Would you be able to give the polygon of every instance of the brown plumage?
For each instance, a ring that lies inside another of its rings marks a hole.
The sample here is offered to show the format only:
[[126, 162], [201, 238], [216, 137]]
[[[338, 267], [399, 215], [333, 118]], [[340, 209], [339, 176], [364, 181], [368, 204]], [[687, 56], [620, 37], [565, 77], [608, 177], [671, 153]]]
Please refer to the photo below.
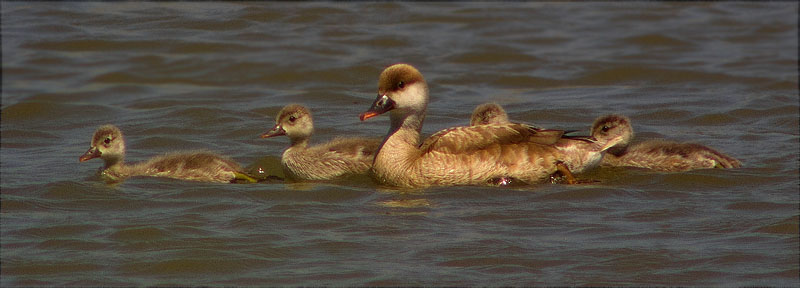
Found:
[[485, 104], [478, 105], [473, 111], [470, 121], [470, 126], [482, 125], [489, 124], [503, 124], [510, 123], [509, 119], [506, 112], [499, 104], [493, 103], [483, 103]]
[[361, 121], [390, 111], [391, 128], [373, 162], [374, 177], [382, 184], [405, 187], [445, 186], [452, 185], [486, 185], [494, 179], [514, 178], [529, 183], [540, 182], [558, 170], [559, 159], [564, 155], [553, 146], [561, 137], [564, 131], [539, 129], [523, 124], [495, 124], [467, 127], [456, 127], [437, 132], [420, 144], [420, 133], [428, 102], [428, 87], [421, 73], [415, 68], [406, 64], [396, 64], [385, 69], [380, 75], [377, 98], [369, 110], [360, 115]]
[[[627, 117], [616, 115], [608, 115], [597, 118], [593, 126], [591, 132], [591, 136], [563, 136], [555, 145], [563, 154], [561, 159], [573, 173], [582, 172], [599, 164], [605, 151], [611, 147], [625, 141], [630, 141], [625, 137], [631, 133], [626, 133], [625, 129], [629, 129], [630, 125], [627, 122]], [[499, 104], [493, 103], [486, 103], [478, 106], [474, 110], [470, 121], [471, 125], [484, 125], [488, 123], [504, 124], [511, 123], [505, 111]]]
[[556, 146], [565, 154], [564, 163], [574, 172], [582, 172], [590, 168], [598, 166], [601, 162], [608, 149], [623, 142], [629, 141], [629, 135], [628, 130], [630, 126], [626, 117], [612, 114], [598, 117], [593, 124], [590, 137], [580, 136], [568, 136], [560, 140]]
[[238, 178], [251, 182], [255, 182], [255, 180], [246, 175], [238, 164], [229, 159], [207, 151], [194, 151], [166, 154], [146, 161], [128, 165], [124, 162], [125, 152], [125, 143], [122, 133], [115, 125], [104, 125], [95, 130], [90, 149], [79, 158], [80, 163], [98, 157], [104, 160], [105, 164], [100, 174], [110, 181], [121, 181], [128, 177], [141, 176], [163, 177], [186, 180], [209, 182], [218, 182], [222, 183], [231, 182]]
[[290, 147], [286, 149], [282, 155], [281, 162], [286, 175], [295, 180], [327, 180], [349, 175], [366, 174], [372, 165], [374, 154], [381, 142], [380, 138], [336, 138], [327, 143], [309, 147], [308, 143], [313, 131], [313, 119], [310, 112], [306, 107], [296, 104], [292, 104], [284, 107], [278, 114], [276, 118], [276, 125], [269, 131], [260, 136], [266, 138], [284, 135], [290, 138]]
[[677, 172], [697, 169], [716, 168], [738, 168], [742, 165], [738, 160], [704, 145], [693, 143], [682, 143], [660, 140], [650, 140], [628, 146], [633, 136], [633, 130], [629, 127], [627, 131], [629, 136], [622, 142], [608, 151], [602, 160], [602, 165], [611, 166], [625, 166], [646, 168], [663, 172]]

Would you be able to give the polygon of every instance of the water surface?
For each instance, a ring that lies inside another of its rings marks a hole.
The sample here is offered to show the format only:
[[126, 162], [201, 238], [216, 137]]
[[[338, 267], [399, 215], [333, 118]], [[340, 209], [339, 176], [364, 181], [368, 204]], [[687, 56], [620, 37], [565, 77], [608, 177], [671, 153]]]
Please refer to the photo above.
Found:
[[[794, 3], [345, 3], [36, 3], [3, 1], [2, 6], [2, 131], [1, 146], [2, 286], [289, 285], [449, 285], [458, 286], [609, 285], [798, 286], [800, 270], [798, 240], [800, 121], [798, 90], [798, 5]], [[614, 112], [631, 117], [638, 139], [662, 138], [707, 144], [741, 160], [744, 168], [661, 174], [639, 169], [596, 169], [579, 176], [595, 182], [573, 186], [545, 184], [509, 188], [453, 187], [403, 191], [377, 186], [364, 176], [328, 183], [209, 184], [163, 179], [138, 178], [110, 186], [93, 176], [101, 161], [78, 162], [97, 126], [111, 122], [126, 133], [129, 161], [139, 161], [177, 149], [211, 149], [250, 167], [280, 176], [279, 158], [289, 139], [259, 139], [258, 135], [272, 127], [275, 114], [287, 103], [301, 103], [313, 109], [318, 143], [342, 135], [382, 136], [388, 129], [388, 116], [360, 122], [357, 116], [373, 101], [381, 69], [396, 62], [409, 62], [421, 70], [430, 84], [431, 100], [423, 132], [427, 134], [452, 126], [465, 125], [474, 106], [491, 100], [503, 104], [513, 120], [552, 128], [587, 129], [595, 117]]]

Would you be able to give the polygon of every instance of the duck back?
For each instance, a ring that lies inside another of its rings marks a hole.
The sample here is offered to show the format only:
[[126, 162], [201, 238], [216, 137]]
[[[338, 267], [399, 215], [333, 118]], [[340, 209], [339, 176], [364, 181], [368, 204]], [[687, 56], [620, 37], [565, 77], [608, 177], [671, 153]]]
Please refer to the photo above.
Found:
[[665, 172], [673, 172], [686, 171], [695, 169], [718, 168], [736, 168], [741, 167], [741, 163], [736, 159], [703, 145], [694, 143], [680, 143], [657, 140], [650, 140], [629, 147], [621, 151], [615, 151], [606, 155], [603, 160], [603, 165], [640, 167]]
[[491, 179], [509, 177], [530, 183], [540, 182], [556, 171], [556, 164], [561, 155], [557, 148], [547, 143], [555, 143], [564, 131], [556, 130], [541, 130], [520, 124], [492, 124], [467, 127], [456, 127], [441, 131], [428, 138], [418, 148], [403, 140], [403, 133], [415, 133], [411, 131], [399, 131], [389, 137], [376, 157], [374, 167], [376, 177], [379, 182], [395, 186], [409, 187], [468, 185], [486, 185]]
[[286, 174], [292, 179], [325, 180], [350, 175], [366, 174], [371, 167], [375, 154], [382, 140], [375, 138], [336, 138], [330, 142], [310, 147], [290, 147], [284, 152], [281, 160]]
[[233, 181], [237, 172], [243, 171], [240, 165], [231, 160], [207, 151], [172, 153], [156, 157], [145, 162], [131, 165], [130, 172], [131, 176], [145, 176], [164, 177], [197, 181], [227, 183]]

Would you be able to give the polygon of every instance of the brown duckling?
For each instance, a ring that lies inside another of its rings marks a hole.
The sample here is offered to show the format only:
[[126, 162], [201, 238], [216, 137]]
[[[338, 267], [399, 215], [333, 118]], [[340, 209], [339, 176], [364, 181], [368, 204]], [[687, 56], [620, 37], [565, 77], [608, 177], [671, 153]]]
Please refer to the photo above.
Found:
[[499, 104], [495, 103], [485, 103], [477, 106], [473, 111], [470, 121], [470, 126], [482, 125], [491, 124], [504, 124], [511, 123], [509, 119], [505, 110]]
[[202, 151], [193, 152], [173, 153], [159, 156], [143, 162], [129, 165], [124, 163], [125, 151], [125, 142], [121, 132], [115, 125], [102, 125], [96, 131], [92, 139], [90, 148], [78, 160], [82, 162], [95, 158], [101, 158], [105, 163], [100, 174], [111, 181], [121, 181], [128, 177], [139, 176], [165, 177], [170, 178], [195, 181], [227, 183], [239, 179], [249, 182], [256, 182], [256, 180], [246, 175], [238, 164], [231, 160], [210, 152]]
[[602, 166], [622, 166], [646, 168], [663, 172], [677, 172], [710, 168], [737, 168], [741, 167], [740, 161], [704, 145], [693, 143], [680, 143], [662, 140], [648, 140], [629, 146], [630, 141], [633, 137], [633, 131], [628, 120], [627, 123], [628, 127], [626, 140], [611, 148], [602, 159]]
[[522, 124], [496, 124], [450, 128], [438, 132], [421, 142], [420, 133], [429, 100], [427, 83], [420, 72], [409, 64], [394, 64], [380, 74], [377, 97], [370, 109], [359, 116], [362, 121], [389, 111], [391, 124], [389, 131], [375, 157], [373, 165], [373, 175], [380, 184], [404, 187], [416, 187], [462, 185], [485, 185], [497, 179], [516, 179], [529, 183], [541, 182], [558, 171], [570, 172], [560, 160], [564, 155], [554, 146], [565, 132], [558, 130], [545, 130]]
[[[561, 160], [568, 166], [571, 172], [576, 173], [580, 173], [599, 164], [605, 151], [621, 142], [630, 140], [625, 138], [628, 134], [625, 130], [631, 126], [626, 123], [620, 121], [628, 121], [623, 116], [611, 115], [598, 117], [593, 126], [591, 132], [591, 136], [562, 136], [555, 145], [564, 155]], [[502, 124], [511, 123], [505, 111], [499, 104], [493, 103], [486, 103], [477, 106], [474, 110], [470, 121], [471, 125]]]
[[327, 180], [350, 175], [366, 174], [372, 165], [375, 153], [381, 143], [381, 139], [360, 137], [354, 138], [336, 138], [327, 143], [309, 147], [308, 143], [314, 129], [311, 113], [306, 107], [296, 104], [292, 104], [284, 107], [278, 114], [276, 118], [276, 125], [269, 131], [262, 134], [260, 138], [266, 138], [284, 135], [290, 139], [290, 146], [283, 152], [281, 160], [282, 166], [287, 176], [295, 180]]
[[626, 117], [612, 114], [598, 117], [593, 124], [591, 130], [591, 136], [566, 136], [560, 140], [556, 145], [566, 156], [564, 161], [573, 172], [582, 172], [590, 168], [598, 166], [601, 162], [608, 149], [625, 141], [629, 141], [630, 134], [628, 133], [629, 125]]

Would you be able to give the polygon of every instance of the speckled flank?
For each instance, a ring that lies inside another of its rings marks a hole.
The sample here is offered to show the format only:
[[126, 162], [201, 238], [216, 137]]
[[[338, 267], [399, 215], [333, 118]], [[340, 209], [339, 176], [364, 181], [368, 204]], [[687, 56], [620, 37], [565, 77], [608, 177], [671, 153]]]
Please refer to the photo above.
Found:
[[[596, 166], [600, 163], [604, 153], [607, 149], [623, 141], [627, 141], [631, 134], [624, 130], [629, 129], [627, 123], [627, 118], [619, 115], [606, 115], [598, 118], [592, 128], [591, 137], [579, 136], [566, 136], [559, 138], [555, 146], [562, 154], [558, 160], [562, 161], [568, 167], [571, 172], [579, 173]], [[475, 107], [470, 121], [471, 125], [503, 124], [507, 124], [511, 123], [505, 111], [499, 104], [493, 103], [485, 103]], [[601, 119], [606, 121], [599, 123]]]
[[687, 171], [697, 169], [720, 168], [737, 168], [741, 167], [740, 161], [704, 145], [693, 143], [680, 143], [661, 140], [650, 140], [633, 145], [629, 147], [611, 151], [603, 159], [602, 164], [610, 166], [623, 166], [647, 168], [658, 171], [667, 172], [676, 172]]

